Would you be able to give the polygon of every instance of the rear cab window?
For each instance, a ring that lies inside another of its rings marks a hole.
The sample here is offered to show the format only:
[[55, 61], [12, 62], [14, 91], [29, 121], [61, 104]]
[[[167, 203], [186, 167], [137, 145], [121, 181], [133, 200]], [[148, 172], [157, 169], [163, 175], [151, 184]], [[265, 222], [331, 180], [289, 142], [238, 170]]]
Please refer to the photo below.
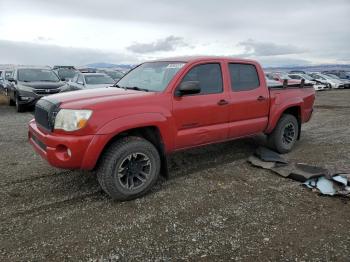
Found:
[[260, 87], [260, 83], [257, 69], [256, 69], [255, 65], [251, 64], [239, 63], [229, 63], [229, 68], [231, 84], [231, 88], [233, 92], [246, 91], [248, 91], [256, 89]]

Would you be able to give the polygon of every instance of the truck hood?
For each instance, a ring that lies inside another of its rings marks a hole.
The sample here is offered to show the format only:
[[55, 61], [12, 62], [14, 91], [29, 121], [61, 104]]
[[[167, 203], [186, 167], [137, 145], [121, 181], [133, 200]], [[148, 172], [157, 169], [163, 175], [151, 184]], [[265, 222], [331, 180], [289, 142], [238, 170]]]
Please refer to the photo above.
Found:
[[92, 106], [98, 104], [102, 104], [114, 100], [121, 100], [130, 99], [136, 97], [148, 96], [155, 93], [151, 92], [148, 92], [132, 90], [126, 90], [119, 88], [112, 87], [108, 88], [92, 89], [82, 90], [57, 94], [46, 97], [47, 100], [52, 100], [56, 103], [61, 104], [61, 107], [66, 108], [78, 109], [79, 108], [88, 108]]
[[112, 86], [112, 84], [86, 84], [85, 87], [86, 89], [101, 88], [106, 88]]

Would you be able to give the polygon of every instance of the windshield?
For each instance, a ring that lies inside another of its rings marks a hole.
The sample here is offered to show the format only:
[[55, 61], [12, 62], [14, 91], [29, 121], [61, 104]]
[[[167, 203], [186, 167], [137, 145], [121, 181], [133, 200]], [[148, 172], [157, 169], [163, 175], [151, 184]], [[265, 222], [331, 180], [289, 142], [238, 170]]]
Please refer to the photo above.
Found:
[[315, 79], [314, 78], [308, 75], [304, 74], [301, 75], [304, 79], [309, 80], [311, 81]]
[[118, 79], [122, 78], [123, 74], [123, 73], [116, 71], [106, 71], [105, 73], [109, 76], [114, 79]]
[[329, 74], [325, 75], [331, 78], [339, 80], [340, 78], [338, 76], [331, 74]]
[[287, 75], [289, 74], [284, 73], [280, 73], [278, 74], [281, 79], [286, 79], [291, 80], [291, 78]]
[[12, 76], [13, 72], [14, 71], [5, 71], [5, 78], [6, 80], [10, 77]]
[[18, 72], [18, 79], [19, 81], [30, 82], [40, 81], [47, 82], [59, 82], [60, 80], [56, 74], [52, 71], [49, 69], [19, 69]]
[[180, 62], [149, 62], [140, 65], [123, 77], [117, 84], [121, 87], [129, 88], [136, 87], [147, 90], [159, 92], [164, 90], [175, 75], [186, 63]]
[[114, 84], [114, 80], [110, 77], [106, 75], [86, 75], [85, 78], [86, 84], [94, 85], [103, 84]]
[[58, 70], [58, 74], [61, 79], [70, 79], [74, 77], [77, 72], [73, 69], [63, 68]]

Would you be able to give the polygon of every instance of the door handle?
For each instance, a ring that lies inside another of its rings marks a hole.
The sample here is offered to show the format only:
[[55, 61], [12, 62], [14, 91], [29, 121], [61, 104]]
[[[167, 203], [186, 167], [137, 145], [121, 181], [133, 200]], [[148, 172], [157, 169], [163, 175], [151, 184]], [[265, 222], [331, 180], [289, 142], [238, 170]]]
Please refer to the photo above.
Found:
[[266, 97], [262, 96], [260, 96], [256, 99], [259, 101], [263, 101], [266, 100]]
[[220, 100], [220, 102], [219, 100], [217, 104], [221, 106], [222, 105], [227, 105], [229, 102], [223, 99]]

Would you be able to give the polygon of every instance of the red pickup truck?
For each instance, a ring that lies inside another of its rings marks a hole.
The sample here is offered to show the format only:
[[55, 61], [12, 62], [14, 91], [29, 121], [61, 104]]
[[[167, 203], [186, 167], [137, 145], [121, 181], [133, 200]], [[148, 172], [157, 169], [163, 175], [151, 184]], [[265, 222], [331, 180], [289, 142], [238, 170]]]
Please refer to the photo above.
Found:
[[128, 73], [113, 87], [64, 93], [41, 98], [36, 105], [35, 118], [29, 122], [29, 141], [37, 152], [52, 165], [59, 168], [95, 170], [102, 189], [114, 199], [127, 200], [143, 195], [154, 185], [160, 174], [167, 175], [167, 155], [175, 151], [264, 133], [267, 135], [269, 145], [280, 153], [289, 152], [300, 136], [301, 124], [308, 121], [312, 115], [315, 92], [312, 86], [276, 86], [269, 88], [266, 84], [264, 72], [257, 62], [249, 60], [213, 57], [189, 57], [160, 60], [143, 63]]

